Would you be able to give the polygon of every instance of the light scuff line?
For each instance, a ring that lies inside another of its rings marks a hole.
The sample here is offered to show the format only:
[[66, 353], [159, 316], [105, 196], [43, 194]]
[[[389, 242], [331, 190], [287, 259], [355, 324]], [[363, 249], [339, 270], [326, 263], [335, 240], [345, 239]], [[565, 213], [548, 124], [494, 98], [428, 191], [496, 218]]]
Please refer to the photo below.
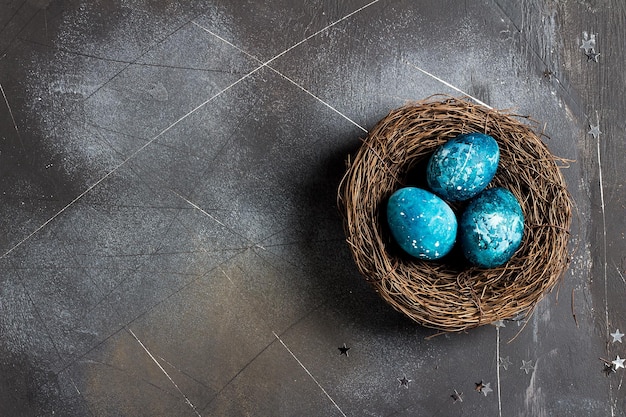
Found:
[[173, 385], [176, 389], [183, 397], [188, 406], [190, 406], [198, 417], [202, 417], [195, 407], [188, 398], [182, 391], [176, 383], [155, 357], [147, 348], [131, 329], [128, 328], [127, 330], [144, 350], [150, 358], [158, 367]]
[[472, 96], [459, 88], [455, 86], [435, 75], [419, 67], [414, 64], [407, 61], [406, 63], [410, 66], [416, 69], [426, 75], [436, 80], [450, 88], [470, 98], [479, 104], [484, 106], [489, 109], [494, 109], [490, 106], [477, 98]]
[[499, 417], [502, 417], [501, 387], [500, 366], [500, 327], [496, 325], [496, 361], [497, 365], [496, 369], [497, 375], [497, 385], [498, 407]]
[[[602, 251], [603, 255], [603, 263], [602, 267], [603, 271], [604, 289], [605, 313], [605, 324], [607, 333], [610, 332], [609, 310], [608, 301], [608, 279], [607, 244], [606, 208], [605, 202], [604, 188], [602, 162], [600, 140], [600, 136], [598, 133], [595, 138], [596, 142], [598, 166], [600, 201], [601, 206], [603, 238], [603, 247]], [[613, 383], [609, 380], [609, 398], [611, 417], [615, 417], [615, 401], [613, 398]]]
[[300, 366], [309, 376], [321, 390], [331, 402], [334, 406], [341, 414], [342, 416], [347, 417], [346, 415], [335, 401], [321, 385], [317, 380], [311, 373], [289, 348], [275, 332], [273, 332], [274, 336], [296, 361]]
[[239, 47], [207, 28], [195, 22], [192, 22], [193, 24], [242, 53], [266, 67], [310, 96], [352, 124], [365, 133], [369, 132], [364, 128], [342, 112], [292, 79], [268, 64], [269, 61], [264, 63], [258, 58]]

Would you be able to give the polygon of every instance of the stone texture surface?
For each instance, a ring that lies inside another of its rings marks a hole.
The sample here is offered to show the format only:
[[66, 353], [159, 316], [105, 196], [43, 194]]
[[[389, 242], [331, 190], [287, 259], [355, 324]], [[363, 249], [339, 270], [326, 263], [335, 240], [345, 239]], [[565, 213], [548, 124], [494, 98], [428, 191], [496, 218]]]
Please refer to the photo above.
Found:
[[[625, 182], [623, 166], [626, 161], [623, 32], [626, 13], [622, 0], [568, 2], [548, 0], [480, 0], [475, 2], [388, 0], [143, 1], [6, 0], [0, 8], [0, 416], [196, 416], [200, 415], [433, 416], [625, 416], [624, 369], [605, 377], [602, 362], [626, 356], [623, 343], [611, 342], [610, 333], [626, 329]], [[571, 236], [571, 265], [557, 291], [546, 296], [530, 318], [438, 337], [390, 309], [357, 274], [344, 239], [335, 197], [347, 155], [355, 151], [366, 133], [391, 108], [438, 93], [470, 96], [495, 108], [509, 108], [538, 120], [552, 152], [564, 158], [564, 174], [577, 209]], [[494, 389], [485, 396], [474, 389], [480, 381]]]

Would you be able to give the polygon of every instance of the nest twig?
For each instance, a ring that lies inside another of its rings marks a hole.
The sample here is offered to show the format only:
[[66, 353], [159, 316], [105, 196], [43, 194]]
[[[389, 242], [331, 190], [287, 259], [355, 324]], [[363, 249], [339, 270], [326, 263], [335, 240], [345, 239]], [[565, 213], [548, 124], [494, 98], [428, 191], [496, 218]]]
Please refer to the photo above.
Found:
[[[428, 99], [392, 111], [374, 127], [351, 162], [339, 188], [338, 201], [343, 211], [347, 240], [358, 270], [391, 306], [422, 325], [446, 331], [459, 331], [530, 312], [541, 298], [555, 286], [568, 264], [567, 245], [571, 220], [571, 201], [558, 165], [567, 162], [552, 155], [533, 128], [537, 125], [526, 117], [488, 109], [461, 99], [447, 97], [441, 101]], [[508, 188], [519, 200], [526, 220], [522, 244], [511, 260], [501, 267], [484, 269], [444, 259], [440, 262], [415, 259], [403, 254], [394, 247], [383, 215], [388, 198], [396, 190], [405, 185], [413, 169], [426, 160], [438, 146], [461, 133], [482, 132], [495, 138], [500, 148], [500, 165], [490, 185]]]

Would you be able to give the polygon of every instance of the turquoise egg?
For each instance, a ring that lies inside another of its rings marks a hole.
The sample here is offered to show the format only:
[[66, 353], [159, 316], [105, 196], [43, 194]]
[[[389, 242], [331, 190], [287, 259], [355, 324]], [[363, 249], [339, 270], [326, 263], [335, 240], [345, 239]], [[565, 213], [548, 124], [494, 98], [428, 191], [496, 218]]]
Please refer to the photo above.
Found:
[[488, 135], [480, 133], [470, 133], [457, 136], [439, 147], [430, 158], [427, 168], [427, 181], [431, 190], [445, 200], [450, 201], [462, 201], [470, 199], [485, 189], [495, 175], [498, 166], [500, 154], [498, 145], [494, 138]]
[[481, 267], [488, 268], [499, 266], [507, 262], [519, 247], [522, 241], [524, 225], [524, 217], [521, 206], [515, 197], [509, 190], [502, 188], [492, 188], [482, 192], [469, 203], [462, 215], [459, 222], [459, 241], [465, 257], [473, 264]]
[[429, 191], [413, 187], [406, 187], [398, 190], [390, 197], [387, 206], [387, 219], [391, 233], [395, 240], [404, 251], [413, 256], [420, 259], [433, 260], [445, 256], [453, 247], [456, 239], [457, 227], [457, 222], [455, 214], [445, 201]]

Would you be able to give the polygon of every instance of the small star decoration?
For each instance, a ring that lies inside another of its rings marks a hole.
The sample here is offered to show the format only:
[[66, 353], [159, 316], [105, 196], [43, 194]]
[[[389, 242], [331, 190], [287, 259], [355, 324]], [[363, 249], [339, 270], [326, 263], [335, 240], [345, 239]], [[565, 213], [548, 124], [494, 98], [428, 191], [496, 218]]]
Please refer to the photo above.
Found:
[[397, 378], [400, 384], [399, 386], [401, 387], [405, 387], [407, 390], [409, 387], [409, 383], [413, 381], [411, 380], [406, 378], [406, 376], [403, 376], [403, 378]]
[[617, 342], [622, 343], [622, 339], [624, 336], [624, 334], [619, 331], [621, 330], [617, 329], [615, 332], [610, 334], [611, 335], [613, 339], [612, 341], [613, 343]]
[[519, 368], [523, 370], [524, 370], [527, 375], [531, 370], [534, 370], [534, 366], [532, 364], [532, 360], [528, 361], [522, 360], [522, 367]]
[[486, 397], [489, 393], [494, 391], [490, 388], [490, 383], [488, 383], [484, 384], [482, 380], [478, 383], [475, 383], [475, 390], [481, 393]]
[[339, 352], [340, 350], [340, 355], [344, 355], [348, 357], [348, 352], [350, 349], [350, 347], [346, 347], [345, 343], [344, 342], [343, 346], [338, 348]]
[[580, 49], [583, 49], [586, 54], [593, 50], [595, 46], [595, 39], [593, 38], [589, 38], [591, 39], [584, 39], [582, 42], [582, 46], [581, 44]]
[[600, 134], [602, 133], [599, 128], [599, 123], [595, 125], [596, 126], [590, 125], [590, 129], [591, 128], [588, 133], [594, 137], [594, 139], [598, 139]]
[[496, 328], [499, 328], [506, 327], [506, 326], [503, 320], [498, 320], [492, 323]]
[[500, 366], [506, 370], [508, 370], [509, 366], [513, 365], [512, 364], [512, 362], [510, 360], [509, 356], [508, 356], [504, 358], [500, 357], [499, 360], [499, 366]]
[[615, 370], [622, 368], [625, 368], [624, 363], [626, 359], [622, 358], [621, 359], [619, 355], [618, 354], [616, 358], [613, 362], [612, 360], [612, 364], [614, 365]]

